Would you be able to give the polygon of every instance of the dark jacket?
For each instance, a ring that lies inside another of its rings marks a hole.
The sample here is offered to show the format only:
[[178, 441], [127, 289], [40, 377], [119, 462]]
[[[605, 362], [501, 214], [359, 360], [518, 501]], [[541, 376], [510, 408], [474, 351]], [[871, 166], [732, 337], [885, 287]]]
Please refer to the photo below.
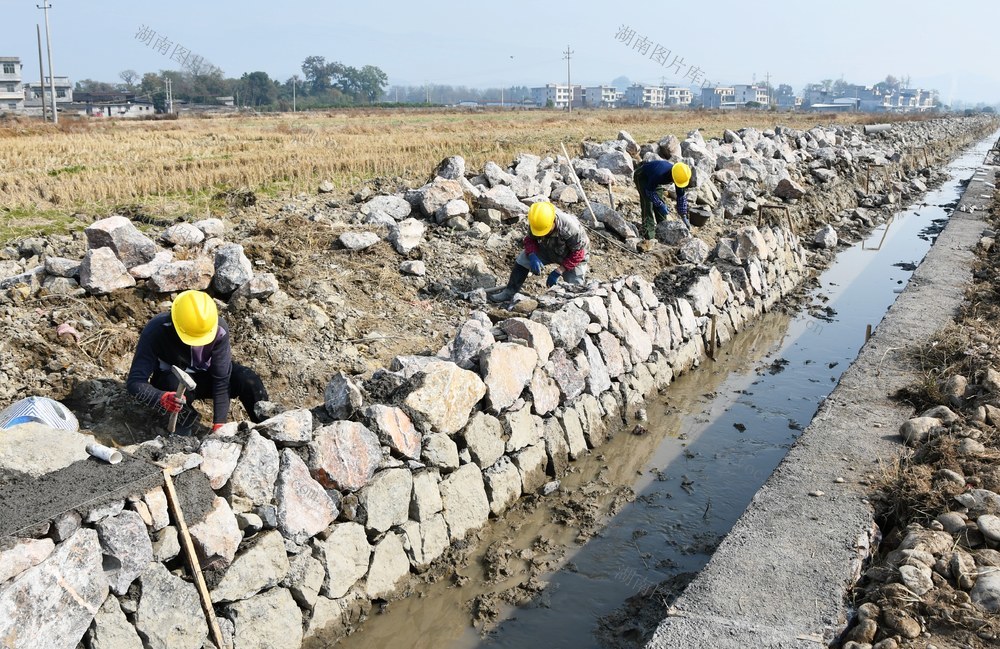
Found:
[[543, 250], [546, 259], [557, 260], [567, 270], [571, 270], [585, 260], [589, 246], [589, 239], [583, 226], [575, 216], [557, 211], [553, 230], [543, 237], [537, 237], [531, 234], [530, 230], [523, 242], [525, 252], [529, 255]]
[[144, 328], [140, 336], [126, 383], [126, 390], [140, 401], [152, 406], [158, 404], [162, 391], [148, 383], [155, 372], [170, 373], [172, 364], [192, 374], [207, 375], [211, 382], [214, 408], [214, 423], [226, 423], [230, 405], [230, 378], [232, 367], [231, 349], [227, 323], [220, 316], [218, 333], [214, 342], [202, 347], [192, 347], [182, 342], [176, 333], [169, 312], [153, 317]]
[[[638, 191], [651, 202], [657, 213], [661, 216], [666, 216], [669, 210], [657, 191], [659, 187], [673, 184], [672, 171], [673, 163], [662, 160], [653, 160], [641, 164], [637, 169], [634, 175]], [[676, 188], [676, 204], [678, 213], [683, 216], [687, 216], [688, 210], [685, 188]]]

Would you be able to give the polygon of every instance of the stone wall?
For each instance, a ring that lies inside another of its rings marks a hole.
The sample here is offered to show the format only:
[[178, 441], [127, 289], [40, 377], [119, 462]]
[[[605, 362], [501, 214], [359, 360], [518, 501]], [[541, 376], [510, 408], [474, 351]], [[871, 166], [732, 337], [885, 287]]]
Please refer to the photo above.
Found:
[[[311, 638], [348, 629], [375, 600], [397, 597], [411, 573], [419, 573], [525, 494], [543, 491], [579, 456], [602, 444], [642, 409], [646, 396], [701, 362], [711, 341], [722, 345], [807, 277], [807, 252], [797, 236], [779, 227], [749, 225], [728, 230], [711, 253], [686, 239], [673, 242], [691, 249], [667, 288], [635, 275], [577, 290], [565, 286], [546, 293], [530, 317], [497, 321], [474, 311], [437, 355], [400, 357], [359, 386], [344, 374], [333, 377], [326, 391], [322, 413], [300, 410], [285, 411], [259, 424], [233, 423], [201, 440], [156, 440], [130, 450], [139, 456], [166, 464], [173, 474], [227, 646], [296, 649]], [[6, 539], [0, 545], [0, 641], [7, 647], [82, 646], [91, 649], [143, 647], [200, 648], [211, 644], [196, 592], [181, 557], [177, 522], [169, 513], [164, 490], [158, 488], [88, 510], [65, 513], [32, 538]], [[813, 176], [817, 201], [836, 179]], [[803, 152], [833, 131], [801, 135]], [[821, 146], [808, 155], [791, 154], [807, 170]], [[854, 173], [847, 177], [855, 190], [862, 180]]]

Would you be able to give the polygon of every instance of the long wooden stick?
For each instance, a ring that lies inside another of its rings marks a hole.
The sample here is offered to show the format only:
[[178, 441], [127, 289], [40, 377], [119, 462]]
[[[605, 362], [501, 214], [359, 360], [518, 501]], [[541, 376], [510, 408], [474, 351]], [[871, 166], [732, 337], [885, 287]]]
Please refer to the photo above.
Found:
[[178, 526], [190, 568], [193, 574], [205, 616], [208, 623], [213, 640], [219, 649], [224, 647], [221, 631], [216, 618], [214, 609], [186, 523], [180, 505], [171, 476], [165, 468], [163, 474], [169, 503], [173, 514]]

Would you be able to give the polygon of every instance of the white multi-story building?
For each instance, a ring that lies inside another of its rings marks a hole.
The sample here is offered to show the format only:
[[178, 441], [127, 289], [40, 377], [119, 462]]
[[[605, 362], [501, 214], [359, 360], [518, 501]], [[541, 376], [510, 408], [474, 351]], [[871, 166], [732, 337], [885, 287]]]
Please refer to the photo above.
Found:
[[702, 88], [702, 105], [706, 108], [732, 108], [734, 104], [735, 89], [730, 86], [719, 86], [715, 87]]
[[[56, 76], [54, 79], [54, 83], [56, 95], [56, 105], [73, 102], [73, 85], [68, 77]], [[25, 83], [24, 99], [27, 106], [41, 106], [42, 89], [40, 81]], [[44, 90], [47, 100], [51, 98], [51, 89], [52, 85], [49, 77], [45, 77], [45, 85]]]
[[621, 98], [621, 93], [613, 86], [597, 86], [584, 88], [584, 105], [593, 108], [616, 108]]
[[550, 106], [559, 109], [566, 109], [570, 101], [574, 101], [574, 106], [579, 104], [582, 99], [582, 92], [573, 92], [580, 87], [576, 86], [571, 87], [564, 84], [547, 84], [542, 87], [535, 87], [531, 89], [531, 94], [533, 102], [538, 106], [543, 107]]
[[626, 90], [625, 97], [625, 104], [638, 107], [661, 107], [665, 104], [666, 94], [663, 87], [638, 84], [634, 84]]
[[665, 94], [665, 103], [669, 106], [689, 106], [693, 100], [693, 95], [689, 87], [668, 86], [664, 88]]
[[24, 92], [22, 84], [22, 65], [19, 57], [0, 57], [0, 112], [21, 112], [24, 108]]
[[733, 87], [734, 91], [734, 100], [736, 104], [741, 106], [751, 102], [755, 102], [767, 107], [769, 103], [769, 96], [768, 89], [764, 86], [738, 84]]

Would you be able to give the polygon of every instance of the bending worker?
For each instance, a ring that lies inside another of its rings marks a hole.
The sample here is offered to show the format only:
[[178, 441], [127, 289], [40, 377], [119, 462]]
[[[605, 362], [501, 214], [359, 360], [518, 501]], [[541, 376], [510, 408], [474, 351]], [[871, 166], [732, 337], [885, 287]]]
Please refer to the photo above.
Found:
[[663, 160], [651, 160], [640, 164], [633, 173], [633, 178], [640, 197], [642, 220], [642, 234], [648, 241], [655, 238], [657, 224], [665, 220], [669, 210], [660, 192], [663, 186], [673, 183], [676, 188], [676, 210], [689, 230], [690, 224], [687, 219], [688, 209], [685, 189], [689, 184], [692, 173], [691, 168], [683, 162], [673, 163]]
[[253, 422], [259, 422], [254, 406], [259, 401], [267, 400], [267, 393], [260, 378], [253, 370], [232, 361], [229, 328], [225, 321], [219, 317], [214, 300], [204, 292], [189, 290], [181, 293], [174, 299], [170, 311], [153, 317], [141, 333], [126, 383], [127, 391], [145, 405], [159, 408], [169, 413], [182, 413], [178, 418], [178, 431], [188, 435], [198, 420], [198, 413], [187, 404], [187, 395], [178, 399], [176, 392], [179, 380], [172, 372], [171, 365], [190, 373], [197, 386], [192, 395], [189, 391], [192, 400], [211, 398], [213, 402], [213, 432], [227, 422], [231, 398], [239, 398]]
[[558, 213], [551, 202], [544, 201], [533, 204], [528, 213], [529, 232], [523, 241], [523, 249], [516, 259], [509, 280], [505, 289], [490, 296], [491, 301], [502, 302], [512, 299], [524, 283], [529, 273], [540, 275], [547, 264], [558, 264], [557, 268], [549, 273], [546, 283], [547, 287], [553, 287], [561, 278], [571, 284], [583, 284], [588, 269], [587, 258], [589, 239], [582, 225], [576, 217], [570, 214]]

